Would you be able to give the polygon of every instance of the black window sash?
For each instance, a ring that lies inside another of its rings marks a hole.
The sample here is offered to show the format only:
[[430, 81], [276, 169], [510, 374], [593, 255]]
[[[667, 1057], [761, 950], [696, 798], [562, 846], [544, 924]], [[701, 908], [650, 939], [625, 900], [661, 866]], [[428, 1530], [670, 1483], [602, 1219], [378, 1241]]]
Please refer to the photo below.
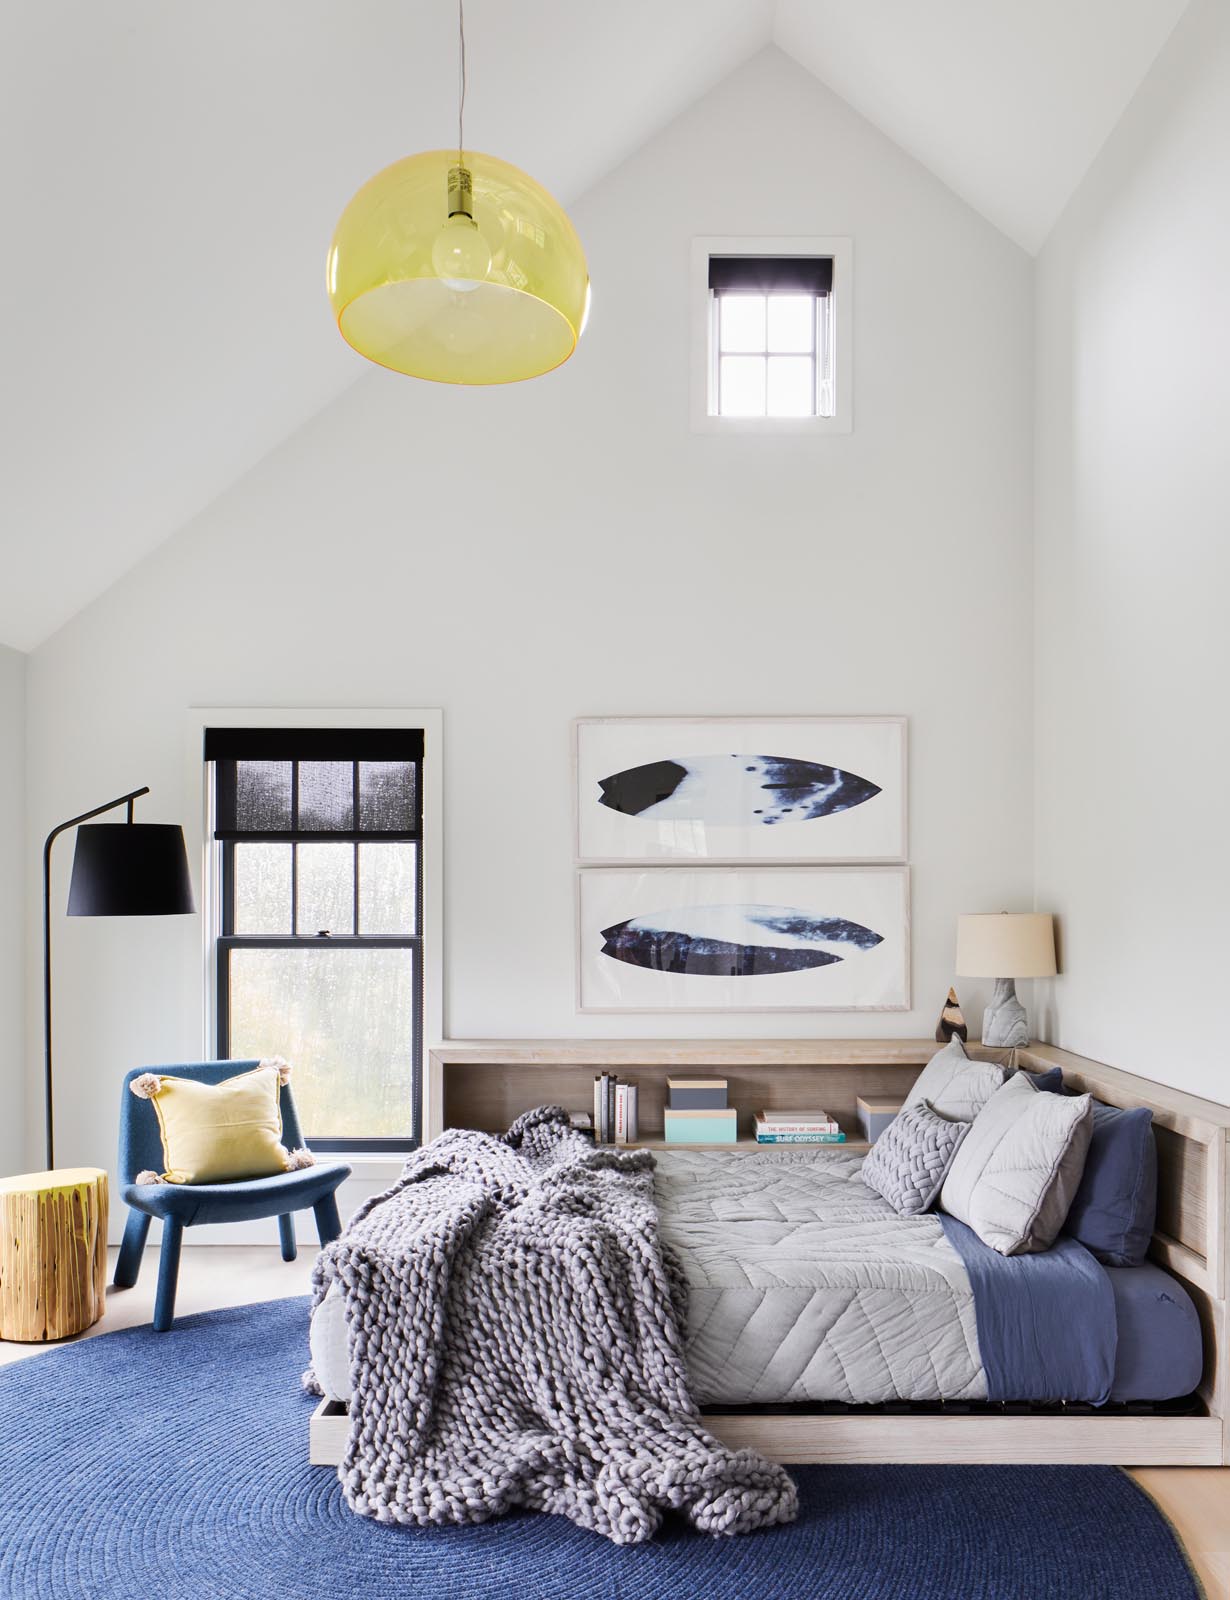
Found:
[[[205, 759], [214, 763], [215, 817], [235, 819], [235, 761], [292, 761], [291, 823], [298, 822], [298, 763], [302, 760], [353, 762], [353, 828], [342, 830], [287, 829], [251, 830], [218, 825], [213, 832], [221, 850], [221, 927], [215, 960], [217, 1048], [220, 1060], [230, 1058], [229, 959], [231, 949], [310, 949], [325, 953], [335, 948], [406, 949], [412, 957], [414, 994], [412, 1051], [411, 1134], [407, 1137], [337, 1137], [305, 1130], [305, 1136], [316, 1150], [403, 1151], [417, 1147], [421, 1139], [423, 944], [422, 777], [423, 731], [415, 729], [321, 730], [206, 729]], [[298, 910], [297, 844], [348, 842], [355, 844], [353, 933], [327, 935], [296, 933]], [[234, 846], [238, 843], [283, 843], [292, 853], [290, 931], [284, 935], [241, 935], [234, 932], [235, 886]], [[414, 891], [416, 935], [364, 935], [358, 932], [361, 914], [358, 862], [359, 843], [416, 843]], [[395, 830], [363, 829], [359, 824], [360, 761], [398, 761], [414, 765], [414, 826]]]
[[367, 1152], [395, 1152], [416, 1149], [421, 1141], [421, 1096], [423, 955], [421, 936], [337, 936], [309, 938], [266, 935], [239, 936], [223, 935], [218, 938], [216, 965], [217, 1038], [219, 1060], [230, 1058], [229, 1025], [230, 976], [228, 959], [233, 949], [311, 949], [324, 956], [337, 948], [382, 949], [405, 949], [411, 956], [415, 1004], [413, 1010], [411, 1101], [410, 1134], [404, 1137], [353, 1136], [337, 1137], [304, 1128], [304, 1138], [315, 1152], [351, 1150]]
[[414, 767], [414, 804], [410, 826], [393, 829], [364, 828], [360, 821], [360, 761], [370, 758], [344, 758], [353, 761], [352, 826], [341, 829], [316, 829], [303, 827], [299, 821], [299, 758], [291, 758], [291, 796], [289, 825], [283, 828], [261, 829], [239, 827], [237, 817], [237, 772], [235, 759], [223, 758], [214, 762], [214, 838], [223, 841], [275, 842], [302, 841], [338, 842], [371, 840], [375, 842], [422, 841], [422, 762], [403, 753], [393, 759]]

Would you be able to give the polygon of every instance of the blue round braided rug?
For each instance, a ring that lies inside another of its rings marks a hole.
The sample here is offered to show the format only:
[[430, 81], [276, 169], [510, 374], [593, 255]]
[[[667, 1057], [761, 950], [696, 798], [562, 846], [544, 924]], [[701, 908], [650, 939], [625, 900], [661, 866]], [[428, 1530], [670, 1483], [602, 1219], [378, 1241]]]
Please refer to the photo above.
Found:
[[1112, 1467], [800, 1467], [801, 1514], [793, 1526], [733, 1539], [715, 1539], [669, 1521], [650, 1544], [620, 1548], [557, 1517], [522, 1513], [476, 1527], [424, 1530], [379, 1526], [347, 1511], [333, 1470], [307, 1464], [307, 1423], [313, 1404], [297, 1384], [306, 1359], [307, 1301], [296, 1298], [184, 1318], [167, 1335], [136, 1328], [63, 1347], [0, 1369], [0, 1595], [5, 1600], [518, 1600], [1031, 1600], [1149, 1597], [1153, 1600], [1195, 1600], [1200, 1594], [1167, 1522], [1128, 1477]]

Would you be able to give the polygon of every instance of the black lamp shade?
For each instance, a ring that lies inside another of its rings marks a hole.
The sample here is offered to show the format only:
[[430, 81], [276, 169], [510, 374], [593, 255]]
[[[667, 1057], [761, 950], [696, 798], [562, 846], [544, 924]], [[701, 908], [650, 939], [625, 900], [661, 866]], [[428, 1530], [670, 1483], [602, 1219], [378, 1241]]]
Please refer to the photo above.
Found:
[[131, 916], [191, 914], [195, 908], [183, 834], [179, 825], [131, 823], [84, 825], [78, 828], [67, 910], [70, 916]]

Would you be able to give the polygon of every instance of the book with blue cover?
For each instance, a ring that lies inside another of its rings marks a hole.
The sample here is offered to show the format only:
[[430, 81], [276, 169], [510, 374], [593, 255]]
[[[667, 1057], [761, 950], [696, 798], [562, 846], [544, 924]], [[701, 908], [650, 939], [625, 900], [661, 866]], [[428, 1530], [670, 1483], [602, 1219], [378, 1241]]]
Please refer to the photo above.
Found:
[[763, 1133], [758, 1131], [756, 1137], [757, 1144], [838, 1144], [846, 1141], [846, 1136], [843, 1131], [831, 1132], [807, 1132], [795, 1133], [785, 1132], [781, 1133], [773, 1132]]

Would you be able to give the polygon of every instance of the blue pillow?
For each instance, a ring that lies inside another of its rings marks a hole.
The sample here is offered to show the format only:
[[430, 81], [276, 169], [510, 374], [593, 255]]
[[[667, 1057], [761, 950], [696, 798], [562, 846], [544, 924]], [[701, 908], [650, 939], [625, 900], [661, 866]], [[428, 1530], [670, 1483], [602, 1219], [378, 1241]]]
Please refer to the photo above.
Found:
[[1054, 1067], [1031, 1075], [1035, 1089], [1042, 1092], [1063, 1093], [1063, 1075], [1061, 1067]]
[[1138, 1266], [1144, 1262], [1154, 1227], [1157, 1195], [1157, 1161], [1151, 1110], [1144, 1108], [1123, 1109], [1093, 1102], [1093, 1132], [1082, 1179], [1062, 1230], [1087, 1248], [1106, 1266]]

